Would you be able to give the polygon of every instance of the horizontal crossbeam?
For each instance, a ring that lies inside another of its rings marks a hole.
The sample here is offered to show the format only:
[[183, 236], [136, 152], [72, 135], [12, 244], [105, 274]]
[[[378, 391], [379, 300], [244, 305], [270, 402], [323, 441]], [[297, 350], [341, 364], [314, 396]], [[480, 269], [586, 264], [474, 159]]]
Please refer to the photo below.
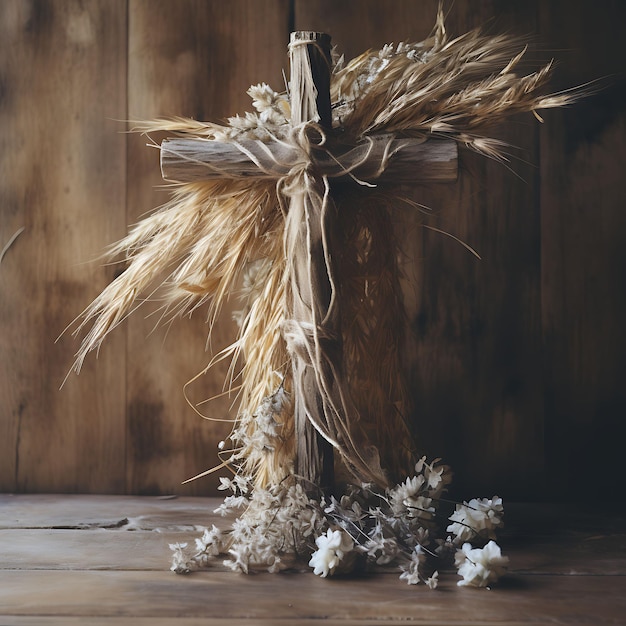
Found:
[[308, 155], [304, 155], [301, 148], [294, 144], [276, 140], [264, 142], [257, 140], [243, 140], [239, 142], [222, 142], [199, 138], [188, 139], [172, 138], [164, 140], [161, 145], [161, 166], [163, 179], [173, 182], [193, 182], [203, 180], [231, 178], [263, 179], [287, 176], [294, 166], [305, 158], [317, 173], [332, 178], [344, 178], [351, 177], [371, 183], [413, 183], [452, 182], [456, 180], [458, 169], [458, 157], [457, 144], [453, 140], [398, 138], [387, 135], [371, 137], [352, 146], [329, 141], [322, 146], [313, 145]]

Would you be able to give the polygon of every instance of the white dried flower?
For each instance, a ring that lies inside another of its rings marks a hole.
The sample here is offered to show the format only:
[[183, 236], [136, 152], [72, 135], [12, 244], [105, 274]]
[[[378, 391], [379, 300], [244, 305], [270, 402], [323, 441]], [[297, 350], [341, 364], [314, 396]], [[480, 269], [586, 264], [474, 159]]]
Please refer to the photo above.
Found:
[[471, 543], [465, 543], [455, 556], [455, 563], [458, 569], [458, 574], [463, 577], [457, 584], [461, 586], [485, 587], [499, 579], [504, 574], [509, 558], [502, 556], [500, 547], [492, 540], [487, 543], [484, 548], [472, 548]]
[[187, 543], [175, 543], [173, 544], [169, 544], [169, 548], [173, 551], [172, 562], [170, 570], [178, 574], [186, 574], [190, 572], [190, 569], [187, 558], [183, 549], [187, 547]]
[[438, 489], [442, 482], [444, 482], [444, 475], [446, 467], [442, 465], [435, 467], [435, 462], [424, 465], [424, 473], [427, 484], [428, 489]]
[[367, 541], [364, 547], [369, 558], [374, 561], [379, 565], [383, 565], [388, 564], [398, 556], [400, 549], [397, 540], [392, 537], [383, 537], [381, 533], [377, 533]]
[[195, 539], [197, 549], [199, 553], [203, 553], [209, 556], [215, 556], [219, 555], [222, 549], [222, 531], [213, 524], [210, 530], [205, 528], [202, 537]]
[[233, 484], [232, 480], [226, 477], [219, 477], [220, 485], [216, 488], [219, 490], [233, 490], [234, 492], [235, 487]]
[[[233, 522], [230, 531], [223, 536], [216, 526], [203, 530], [202, 538], [196, 539], [196, 554], [186, 559], [182, 544], [171, 546], [175, 552], [172, 570], [182, 573], [208, 566], [211, 558], [226, 554], [225, 565], [236, 571], [247, 572], [264, 569], [274, 573], [294, 565], [294, 559], [310, 550], [310, 536], [316, 537], [316, 548], [308, 560], [315, 574], [323, 577], [351, 570], [359, 556], [376, 565], [396, 564], [401, 570], [401, 579], [412, 585], [423, 582], [431, 589], [437, 588], [439, 576], [436, 571], [429, 576], [422, 574], [427, 553], [452, 558], [460, 537], [481, 533], [491, 536], [495, 528], [502, 524], [502, 502], [500, 498], [470, 500], [458, 506], [450, 520], [458, 536], [435, 540], [438, 547], [432, 546], [429, 530], [438, 502], [436, 495], [449, 483], [448, 467], [437, 465], [439, 458], [429, 464], [423, 456], [415, 466], [416, 474], [393, 488], [382, 491], [370, 484], [349, 485], [340, 498], [312, 500], [294, 476], [266, 488], [253, 487], [250, 477], [243, 473], [220, 480], [220, 489], [233, 491], [216, 511], [224, 514], [243, 509]], [[263, 399], [255, 414], [243, 415], [238, 430], [232, 437], [254, 445], [277, 435], [285, 408], [291, 403], [281, 384], [275, 393]], [[474, 552], [468, 542], [455, 556], [463, 580], [460, 584], [483, 586], [496, 579], [507, 560], [501, 556], [496, 544], [491, 542], [482, 551]]]
[[263, 83], [249, 87], [248, 93], [253, 99], [253, 106], [259, 113], [246, 112], [244, 116], [238, 115], [228, 118], [228, 126], [215, 133], [215, 139], [219, 141], [225, 141], [241, 139], [254, 139], [262, 141], [267, 141], [274, 137], [282, 137], [286, 135], [289, 128], [288, 119], [290, 115], [289, 102], [285, 96], [277, 93], [266, 84]]
[[250, 484], [248, 479], [238, 474], [234, 476], [233, 481], [235, 485], [237, 490], [242, 494], [247, 494], [250, 490]]
[[421, 581], [420, 570], [425, 559], [425, 555], [420, 545], [418, 545], [411, 554], [411, 558], [408, 563], [401, 565], [402, 572], [400, 576], [400, 580], [405, 580], [410, 585], [416, 585]]
[[436, 572], [433, 572], [432, 576], [428, 578], [424, 581], [427, 586], [431, 589], [436, 589], [438, 585], [438, 578], [439, 574], [438, 571], [434, 571]]
[[448, 519], [453, 522], [447, 528], [447, 532], [453, 533], [456, 537], [455, 541], [457, 545], [463, 542], [471, 540], [478, 536], [495, 540], [495, 529], [503, 525], [502, 518], [503, 510], [502, 499], [495, 496], [491, 499], [473, 499], [462, 504], [457, 504], [455, 512]]
[[228, 567], [234, 571], [248, 574], [249, 570], [249, 566], [251, 558], [251, 549], [249, 544], [240, 544], [237, 548], [233, 548], [228, 551], [233, 558], [229, 559], [223, 561], [224, 566]]
[[227, 496], [224, 500], [220, 506], [213, 511], [214, 513], [219, 514], [223, 517], [232, 513], [234, 509], [242, 508], [247, 504], [248, 500], [243, 496]]
[[354, 547], [354, 542], [346, 533], [340, 530], [336, 530], [328, 529], [327, 533], [316, 538], [316, 544], [318, 548], [312, 555], [308, 565], [314, 568], [314, 574], [324, 577], [333, 574], [346, 554], [352, 551]]
[[418, 495], [423, 486], [425, 481], [424, 476], [420, 474], [412, 477], [408, 477], [405, 481], [389, 491], [389, 498], [393, 512], [397, 515], [402, 515], [406, 513], [406, 509], [413, 497]]
[[424, 496], [418, 496], [416, 497], [407, 498], [404, 503], [407, 509], [407, 516], [410, 518], [418, 518], [424, 520], [430, 520], [436, 509], [432, 505], [432, 499]]
[[251, 86], [246, 93], [253, 99], [253, 106], [261, 115], [262, 121], [265, 115], [265, 121], [271, 117], [276, 125], [285, 124], [289, 115], [289, 104], [287, 98], [275, 91], [265, 83], [262, 83]]

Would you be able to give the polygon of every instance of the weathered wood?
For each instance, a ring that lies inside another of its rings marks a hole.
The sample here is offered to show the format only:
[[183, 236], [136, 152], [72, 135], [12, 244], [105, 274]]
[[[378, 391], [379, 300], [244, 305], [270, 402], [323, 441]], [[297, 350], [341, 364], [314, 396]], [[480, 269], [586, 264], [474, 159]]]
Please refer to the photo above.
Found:
[[222, 518], [212, 513], [219, 501], [207, 499], [188, 497], [143, 497], [100, 495], [4, 495], [0, 494], [0, 529], [27, 528], [53, 529], [70, 528], [82, 529], [123, 527], [144, 530], [180, 530], [183, 523], [188, 528], [198, 525], [206, 525]]
[[124, 491], [125, 425], [124, 421], [125, 351], [123, 331], [114, 337], [99, 360], [86, 363], [80, 378], [73, 377], [60, 392], [59, 387], [71, 365], [76, 346], [69, 333], [56, 345], [55, 340], [75, 316], [113, 279], [114, 268], [88, 263], [109, 243], [125, 232], [125, 173], [126, 137], [115, 120], [126, 118], [126, 1], [95, 0], [87, 5], [79, 0], [35, 3], [9, 0], [0, 3], [0, 172], [0, 249], [20, 227], [25, 229], [4, 256], [0, 270], [0, 491]]
[[[404, 585], [395, 572], [358, 577], [318, 578], [311, 573], [243, 576], [221, 569], [181, 576], [168, 572], [168, 542], [191, 541], [199, 532], [184, 528], [203, 511], [212, 511], [219, 501], [207, 498], [136, 498], [113, 496], [23, 496], [3, 496], [0, 502], [1, 521], [11, 520], [18, 526], [0, 531], [0, 624], [47, 626], [82, 624], [169, 623], [174, 619], [184, 625], [236, 626], [240, 624], [317, 623], [346, 626], [407, 623], [466, 626], [478, 623], [513, 626], [534, 623], [603, 625], [620, 623], [626, 607], [622, 581], [626, 570], [626, 537], [623, 516], [618, 508], [604, 507], [588, 512], [575, 505], [508, 505], [507, 526], [499, 541], [511, 559], [511, 572], [491, 591], [458, 588], [454, 572], [441, 572], [441, 588], [435, 591]], [[148, 521], [160, 516], [168, 521], [167, 531], [131, 530], [128, 525], [104, 529], [98, 524], [129, 515]], [[47, 519], [52, 523], [75, 522], [75, 529], [55, 530], [35, 529]], [[209, 512], [204, 525], [216, 520]]]
[[[7, 624], [11, 626], [85, 626], [85, 617], [59, 616], [9, 616], [0, 614], [0, 623]], [[250, 626], [251, 619], [246, 618], [212, 617], [187, 617], [179, 615], [175, 618], [176, 624], [182, 626]], [[406, 626], [407, 619], [364, 619], [324, 619], [324, 626]], [[114, 616], [94, 617], [90, 616], [88, 620], [89, 626], [128, 626], [128, 617], [119, 618]], [[173, 621], [171, 617], [152, 617], [132, 617], [133, 626], [170, 626]], [[274, 618], [267, 619], [254, 619], [254, 626], [278, 626]], [[298, 624], [309, 624], [313, 626], [319, 623], [318, 617], [302, 617], [298, 619]], [[520, 626], [521, 622], [490, 622], [490, 626]], [[431, 626], [451, 626], [451, 621], [445, 621], [430, 622]]]
[[[318, 329], [331, 300], [331, 289], [325, 264], [322, 242], [321, 220], [318, 215], [308, 215], [311, 209], [315, 210], [307, 196], [309, 190], [301, 189], [290, 196], [289, 209], [285, 224], [287, 253], [293, 250], [290, 300], [287, 316], [292, 315], [297, 320]], [[334, 484], [334, 455], [332, 445], [314, 428], [310, 418], [318, 420], [324, 410], [315, 368], [300, 355], [293, 353], [292, 358], [294, 389], [294, 415], [296, 446], [295, 473], [306, 481], [307, 488], [328, 490]], [[330, 101], [330, 37], [323, 33], [299, 31], [291, 34], [291, 45], [305, 45], [306, 53], [301, 55], [299, 51], [292, 52], [290, 69], [291, 109], [291, 123], [295, 126], [311, 121], [319, 123], [322, 128], [330, 128], [332, 124]], [[307, 84], [303, 77], [310, 70], [313, 85]], [[315, 101], [311, 100], [311, 94], [315, 94]]]
[[[328, 144], [321, 150], [314, 150], [311, 156], [312, 166], [321, 174], [342, 180], [354, 178], [370, 182], [395, 184], [421, 182], [451, 182], [457, 179], [457, 143], [451, 140], [388, 139], [382, 135], [363, 142], [356, 147]], [[266, 142], [254, 141], [240, 141], [238, 145], [201, 139], [166, 139], [161, 144], [161, 171], [165, 181], [188, 182], [226, 177], [256, 179], [285, 176], [289, 173], [291, 165], [299, 159], [299, 150], [295, 146], [290, 149], [274, 140]], [[278, 162], [268, 154], [281, 155]], [[250, 152], [255, 155], [256, 162], [249, 157]]]
[[[434, 225], [458, 237], [478, 252], [482, 260], [475, 259], [453, 241], [429, 230], [424, 233], [423, 279], [415, 327], [418, 331], [415, 373], [420, 414], [415, 417], [419, 432], [424, 432], [427, 449], [437, 449], [444, 458], [452, 458], [457, 493], [515, 493], [519, 499], [535, 499], [537, 486], [545, 479], [543, 442], [544, 408], [540, 327], [540, 207], [536, 200], [540, 182], [537, 171], [539, 130], [533, 117], [518, 116], [497, 129], [497, 136], [515, 148], [510, 167], [468, 152], [461, 157], [464, 175], [450, 196], [437, 195], [438, 218]], [[504, 32], [528, 33], [536, 31], [536, 8], [532, 2], [518, 3], [506, 9], [501, 2], [484, 2], [478, 11], [471, 2], [463, 2], [448, 23], [449, 33], [460, 33], [482, 26], [490, 15], [498, 15], [498, 29]]]
[[[538, 180], [536, 170], [519, 160], [512, 160], [511, 169], [466, 151], [460, 155], [460, 178], [456, 185], [402, 187], [403, 194], [428, 209], [420, 213], [408, 210], [394, 213], [400, 245], [405, 259], [405, 301], [408, 311], [409, 358], [407, 365], [415, 410], [411, 420], [419, 450], [444, 458], [455, 470], [454, 488], [464, 495], [477, 491], [513, 493], [531, 499], [543, 474], [543, 408], [540, 335], [539, 231]], [[377, 0], [363, 0], [359, 12], [349, 11], [347, 5], [329, 0], [296, 2], [296, 23], [330, 30], [347, 59], [368, 48], [379, 48], [388, 41], [420, 41], [431, 31], [438, 1], [416, 3], [409, 0], [395, 1], [393, 11]], [[457, 1], [446, 17], [446, 30], [452, 37], [478, 27], [497, 16], [499, 32], [535, 32], [535, 4]], [[523, 158], [537, 165], [538, 132], [532, 119], [514, 120], [497, 134], [518, 148]], [[483, 260], [478, 260], [454, 239], [441, 233], [449, 233], [477, 251]]]
[[[38, 615], [34, 616], [6, 615], [0, 614], [0, 623], [12, 626], [86, 626], [128, 626], [128, 617], [89, 617], [87, 622], [84, 617]], [[219, 617], [186, 617], [182, 615], [176, 615], [176, 624], [182, 626], [250, 626], [250, 620], [246, 617], [239, 618]], [[397, 619], [354, 620], [350, 619], [324, 619], [324, 626], [406, 626], [406, 619]], [[133, 617], [133, 626], [169, 626], [172, 622], [172, 617]], [[319, 619], [315, 617], [298, 617], [298, 626], [319, 626]], [[254, 620], [254, 626], [277, 626], [276, 620], [272, 618]], [[438, 621], [436, 626], [465, 626], [457, 619], [447, 621]], [[504, 622], [490, 622], [490, 626], [503, 626]], [[506, 622], [506, 626], [519, 626], [520, 622]]]
[[[291, 2], [144, 1], [68, 2], [0, 1], [0, 171], [0, 247], [23, 225], [26, 229], [4, 256], [0, 269], [0, 396], [0, 487], [10, 490], [126, 491], [177, 491], [179, 480], [214, 464], [213, 445], [225, 432], [197, 419], [181, 398], [181, 385], [206, 362], [195, 348], [206, 339], [203, 320], [174, 326], [163, 348], [159, 337], [148, 337], [155, 318], [130, 320], [132, 367], [125, 401], [125, 331], [121, 327], [107, 341], [98, 359], [89, 359], [81, 376], [57, 391], [77, 345], [67, 337], [54, 346], [56, 335], [113, 277], [117, 268], [83, 264], [125, 233], [127, 225], [168, 197], [160, 191], [156, 151], [146, 149], [144, 138], [124, 134], [118, 120], [181, 114], [214, 121], [250, 108], [245, 88], [263, 79], [280, 90]], [[584, 483], [588, 493], [621, 494], [624, 477], [619, 447], [624, 438], [624, 292], [622, 288], [624, 223], [621, 165], [624, 146], [623, 48], [620, 42], [624, 3], [608, 0], [604, 10], [591, 11], [581, 3], [516, 0], [509, 2], [456, 0], [446, 19], [451, 35], [495, 19], [494, 31], [538, 32], [543, 48], [558, 50], [555, 89], [613, 74], [606, 89], [563, 112], [549, 111], [541, 128], [541, 158], [536, 158], [536, 139], [526, 119], [505, 132], [510, 141], [527, 149], [519, 156], [541, 166], [539, 178], [514, 158], [510, 166], [531, 184], [518, 182], [501, 167], [465, 157], [459, 187], [401, 191], [438, 212], [426, 223], [460, 237], [484, 257], [479, 263], [448, 238], [420, 227], [423, 217], [408, 208], [399, 221], [412, 316], [415, 393], [424, 422], [418, 433], [420, 448], [451, 463], [466, 495], [487, 495], [501, 487], [507, 496], [578, 497]], [[360, 0], [358, 12], [349, 2], [297, 0], [292, 4], [295, 27], [332, 32], [346, 58], [391, 41], [423, 39], [431, 29], [438, 0], [394, 0], [392, 12], [381, 0]], [[533, 481], [527, 473], [542, 467], [541, 435], [545, 401], [548, 471]], [[195, 401], [221, 390], [220, 370], [196, 391]], [[233, 330], [227, 318], [216, 328], [216, 345]], [[537, 330], [537, 275], [540, 271], [541, 328]], [[207, 413], [221, 417], [230, 404], [209, 405]], [[188, 490], [213, 491], [214, 481], [198, 482]], [[602, 480], [580, 466], [603, 468]], [[131, 207], [125, 216], [126, 170]], [[125, 97], [127, 60], [132, 98]]]
[[[161, 571], [166, 570], [172, 556], [168, 544], [182, 541], [192, 545], [201, 527], [227, 527], [230, 521], [213, 512], [222, 501], [216, 498], [177, 498], [167, 499], [119, 496], [60, 496], [22, 495], [18, 496], [0, 496], [0, 569], [123, 570], [140, 570]], [[615, 507], [605, 506], [582, 512], [576, 505], [535, 504], [531, 506], [515, 504], [506, 505], [506, 527], [500, 534], [500, 543], [510, 560], [509, 574], [626, 576], [626, 537], [623, 518]], [[229, 572], [218, 559], [212, 570]]]
[[[549, 112], [541, 129], [541, 250], [542, 322], [546, 400], [546, 455], [549, 490], [573, 499], [586, 490], [599, 498], [612, 498], [626, 490], [622, 443], [626, 426], [626, 386], [623, 379], [626, 368], [626, 292], [623, 285], [626, 274], [626, 223], [624, 175], [626, 156], [626, 81], [624, 75], [626, 50], [621, 41], [626, 5], [620, 1], [607, 2], [592, 11], [579, 7], [570, 12], [567, 1], [540, 3], [540, 38], [558, 51], [559, 61], [554, 83], [555, 90], [595, 81], [599, 91], [565, 110]], [[600, 479], [586, 468], [602, 467]]]
[[[179, 115], [200, 119], [218, 119], [249, 109], [248, 87], [262, 79], [280, 85], [285, 57], [289, 3], [285, 0], [252, 3], [246, 0], [223, 2], [196, 0], [167, 1], [131, 0], [129, 4], [129, 85], [128, 116], [132, 119], [151, 119], [171, 115]], [[187, 403], [183, 394], [183, 385], [207, 365], [212, 355], [203, 351], [208, 331], [204, 310], [197, 311], [192, 318], [166, 325], [167, 331], [153, 332], [160, 313], [148, 315], [159, 307], [153, 303], [129, 319], [127, 414], [128, 418], [127, 489], [130, 493], [159, 493], [204, 494], [216, 492], [217, 477], [213, 476], [181, 486], [182, 481], [218, 464], [217, 445], [230, 431], [231, 423], [202, 420]], [[136, 222], [145, 212], [163, 203], [169, 195], [162, 189], [157, 151], [146, 149], [144, 137], [130, 136], [129, 141], [128, 168], [128, 223]], [[216, 366], [187, 390], [193, 404], [222, 393], [228, 363]], [[211, 353], [228, 345], [237, 331], [229, 310], [225, 310], [212, 331]], [[233, 397], [223, 397], [198, 407], [204, 415], [221, 419], [231, 419]]]
[[6, 571], [0, 571], [0, 601], [3, 613], [10, 615], [112, 616], [129, 618], [154, 616], [174, 618], [183, 615], [229, 620], [243, 619], [288, 620], [336, 620], [401, 619], [430, 624], [521, 623], [548, 622], [552, 624], [617, 623], [626, 609], [622, 577], [566, 576], [516, 577], [508, 584], [492, 591], [457, 588], [454, 580], [446, 579], [435, 593], [423, 586], [409, 586], [401, 583], [395, 574], [372, 576], [360, 579], [325, 580], [309, 574], [280, 576], [269, 574], [242, 576], [237, 574], [202, 572], [183, 577], [166, 572], [124, 571]]
[[167, 543], [183, 542], [198, 536], [198, 532], [176, 533], [167, 532], [159, 533], [148, 531], [118, 532], [112, 537], [112, 529], [100, 529], [88, 530], [0, 530], [0, 547], [2, 551], [1, 570], [126, 570], [165, 571], [171, 559], [171, 552]]

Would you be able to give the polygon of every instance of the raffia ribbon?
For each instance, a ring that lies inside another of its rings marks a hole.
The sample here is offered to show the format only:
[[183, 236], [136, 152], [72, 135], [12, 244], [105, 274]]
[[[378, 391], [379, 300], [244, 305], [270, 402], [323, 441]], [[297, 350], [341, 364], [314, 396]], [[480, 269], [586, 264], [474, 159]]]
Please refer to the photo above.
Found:
[[[358, 480], [385, 485], [388, 481], [381, 467], [377, 449], [368, 442], [359, 426], [360, 415], [352, 400], [343, 358], [340, 308], [341, 300], [338, 294], [332, 253], [335, 205], [331, 198], [328, 172], [320, 172], [311, 156], [312, 151], [324, 150], [325, 134], [316, 124], [306, 123], [293, 130], [292, 139], [300, 156], [287, 175], [278, 181], [279, 193], [290, 200], [285, 216], [284, 251], [290, 267], [286, 296], [286, 318], [281, 328], [293, 363], [293, 383], [297, 410], [303, 410], [311, 424], [340, 454], [347, 468]], [[333, 169], [337, 174], [342, 171], [342, 164], [336, 163]]]

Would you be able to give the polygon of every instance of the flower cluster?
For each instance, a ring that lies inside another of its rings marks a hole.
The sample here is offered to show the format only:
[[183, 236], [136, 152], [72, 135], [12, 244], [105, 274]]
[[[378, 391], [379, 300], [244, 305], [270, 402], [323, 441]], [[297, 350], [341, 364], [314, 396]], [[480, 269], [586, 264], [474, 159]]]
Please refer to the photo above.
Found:
[[495, 529], [502, 526], [503, 507], [501, 498], [494, 497], [493, 499], [473, 499], [462, 504], [457, 504], [455, 512], [449, 518], [453, 523], [447, 527], [447, 531], [455, 535], [455, 543], [458, 544], [473, 540], [477, 535], [487, 539], [496, 539]]
[[397, 566], [401, 572], [400, 579], [412, 585], [423, 581], [431, 588], [436, 587], [439, 574], [427, 564], [427, 555], [432, 552], [429, 547], [432, 542], [431, 533], [436, 530], [434, 520], [441, 497], [450, 481], [450, 473], [446, 465], [438, 465], [439, 459], [427, 464], [425, 456], [415, 465], [415, 475], [407, 478], [403, 483], [383, 492], [370, 485], [364, 485], [359, 488], [352, 485], [340, 500], [332, 498], [323, 510], [330, 525], [341, 528], [354, 541], [354, 550], [364, 561], [366, 566]]
[[252, 103], [257, 113], [246, 112], [244, 116], [237, 115], [228, 119], [228, 126], [223, 127], [220, 132], [216, 133], [215, 139], [222, 141], [241, 139], [248, 139], [266, 141], [273, 137], [284, 137], [289, 131], [290, 105], [286, 94], [279, 94], [266, 84], [262, 83], [250, 87], [246, 93], [252, 98]]
[[[370, 55], [367, 62], [354, 73], [351, 80], [346, 81], [336, 95], [336, 102], [333, 108], [333, 125], [341, 127], [342, 119], [353, 112], [359, 101], [369, 90], [372, 85], [395, 58], [404, 57], [416, 63], [424, 63], [431, 52], [424, 42], [412, 43], [401, 42], [397, 44], [386, 44], [375, 54]], [[344, 58], [341, 57], [334, 62], [333, 71], [336, 74], [344, 70]]]
[[473, 548], [470, 543], [464, 543], [461, 549], [455, 554], [455, 565], [457, 566], [459, 575], [463, 577], [457, 584], [461, 586], [486, 587], [491, 583], [497, 581], [500, 576], [504, 574], [508, 561], [508, 557], [503, 557], [499, 546], [492, 539], [482, 548]]
[[[267, 141], [273, 138], [284, 139], [289, 133], [290, 127], [289, 123], [291, 111], [288, 94], [277, 92], [264, 82], [248, 88], [247, 94], [252, 98], [252, 105], [257, 112], [247, 112], [243, 115], [236, 115], [228, 118], [228, 124], [215, 131], [215, 139], [219, 141], [229, 141], [241, 139]], [[405, 57], [417, 63], [423, 63], [431, 52], [422, 42], [410, 44], [402, 42], [397, 45], [387, 44], [377, 54], [372, 56], [366, 66], [360, 69], [347, 88], [337, 94], [333, 109], [333, 126], [341, 127], [343, 118], [351, 112], [370, 87], [394, 58]], [[340, 72], [344, 66], [344, 58], [333, 58], [333, 72]]]
[[276, 372], [275, 376], [280, 383], [274, 392], [264, 398], [254, 412], [242, 411], [230, 435], [231, 447], [227, 447], [226, 442], [220, 442], [220, 455], [225, 455], [224, 463], [239, 470], [234, 479], [234, 483], [227, 479], [222, 479], [221, 489], [227, 489], [233, 484], [238, 495], [229, 496], [225, 502], [226, 507], [236, 507], [237, 500], [247, 493], [248, 487], [242, 486], [241, 481], [248, 482], [242, 476], [253, 475], [255, 467], [263, 464], [270, 455], [275, 460], [276, 474], [282, 477], [291, 475], [293, 463], [288, 455], [284, 455], [281, 464], [277, 460], [276, 450], [286, 446], [290, 431], [284, 427], [293, 411], [291, 395], [285, 391], [281, 375]]
[[[501, 498], [475, 499], [456, 505], [456, 510], [446, 518], [441, 505], [448, 503], [442, 497], [450, 481], [449, 468], [436, 460], [429, 464], [424, 456], [415, 466], [415, 474], [393, 488], [381, 490], [370, 484], [348, 486], [340, 498], [312, 498], [292, 474], [278, 485], [264, 489], [253, 487], [246, 478], [236, 474], [232, 479], [222, 478], [220, 488], [232, 491], [216, 511], [224, 516], [241, 512], [226, 533], [215, 527], [205, 529], [192, 554], [186, 552], [187, 544], [173, 544], [173, 572], [184, 573], [207, 566], [221, 556], [226, 567], [245, 573], [260, 569], [276, 572], [307, 562], [316, 575], [323, 577], [376, 566], [398, 567], [400, 579], [411, 585], [422, 583], [432, 589], [437, 587], [439, 576], [432, 560], [451, 558], [461, 578], [459, 585], [481, 587], [489, 586], [504, 573], [508, 560], [495, 542], [495, 529], [502, 527], [503, 506]], [[442, 516], [450, 522], [445, 539], [438, 535], [437, 518]]]
[[300, 555], [310, 554], [310, 546], [324, 527], [324, 520], [318, 504], [309, 498], [300, 484], [291, 478], [280, 484], [267, 489], [253, 488], [246, 479], [236, 475], [233, 479], [221, 478], [220, 489], [229, 489], [233, 492], [215, 512], [225, 516], [243, 511], [227, 532], [221, 532], [214, 526], [210, 531], [205, 530], [201, 539], [196, 541], [196, 551], [187, 556], [184, 550], [187, 546], [180, 544], [170, 546], [174, 553], [172, 569], [178, 573], [185, 573], [206, 567], [218, 556], [222, 556], [223, 564], [233, 570], [245, 573], [260, 569], [275, 573], [293, 565]]

